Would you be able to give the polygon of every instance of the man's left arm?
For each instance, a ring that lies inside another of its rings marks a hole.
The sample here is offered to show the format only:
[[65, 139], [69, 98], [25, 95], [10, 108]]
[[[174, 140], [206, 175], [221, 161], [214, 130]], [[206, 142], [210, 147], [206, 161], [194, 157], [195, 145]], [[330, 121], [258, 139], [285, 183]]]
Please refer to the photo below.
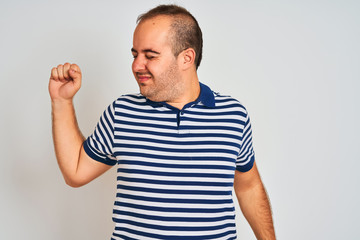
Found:
[[234, 185], [234, 189], [242, 212], [249, 223], [257, 239], [262, 240], [272, 240], [276, 239], [274, 229], [270, 204], [267, 194], [262, 182], [258, 171], [255, 162], [253, 168], [246, 172], [235, 171]]

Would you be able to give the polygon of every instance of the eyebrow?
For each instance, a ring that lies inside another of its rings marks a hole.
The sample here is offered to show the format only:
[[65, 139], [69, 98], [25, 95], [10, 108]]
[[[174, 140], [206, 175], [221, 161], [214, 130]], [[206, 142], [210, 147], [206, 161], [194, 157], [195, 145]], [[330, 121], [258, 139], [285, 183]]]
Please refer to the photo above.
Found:
[[[156, 54], [160, 54], [160, 53], [151, 49], [145, 49], [141, 51], [147, 53], [148, 53], [148, 52]], [[131, 52], [138, 53], [138, 51], [133, 48], [131, 48]]]

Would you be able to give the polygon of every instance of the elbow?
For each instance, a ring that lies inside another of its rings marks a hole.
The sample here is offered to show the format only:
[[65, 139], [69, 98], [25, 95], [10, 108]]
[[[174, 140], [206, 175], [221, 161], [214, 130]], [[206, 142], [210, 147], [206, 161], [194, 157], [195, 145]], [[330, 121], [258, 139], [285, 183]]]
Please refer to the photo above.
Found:
[[81, 187], [87, 183], [74, 179], [66, 178], [64, 178], [66, 184], [71, 187], [73, 188], [77, 188]]

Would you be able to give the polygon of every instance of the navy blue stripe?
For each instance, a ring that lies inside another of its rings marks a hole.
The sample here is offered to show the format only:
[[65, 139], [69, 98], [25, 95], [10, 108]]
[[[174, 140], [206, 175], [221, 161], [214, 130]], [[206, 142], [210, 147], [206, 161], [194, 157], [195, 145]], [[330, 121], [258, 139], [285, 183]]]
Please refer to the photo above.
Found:
[[232, 150], [224, 149], [214, 149], [216, 148], [208, 149], [183, 149], [169, 148], [165, 148], [140, 144], [130, 144], [118, 143], [114, 143], [114, 147], [117, 148], [138, 149], [147, 150], [151, 150], [160, 152], [164, 152], [168, 154], [175, 153], [217, 153], [220, 155], [223, 153], [232, 154], [236, 156], [238, 152]]
[[206, 141], [176, 141], [164, 140], [161, 138], [158, 138], [160, 139], [154, 138], [138, 137], [130, 136], [116, 135], [114, 138], [117, 140], [141, 141], [170, 145], [183, 145], [188, 146], [186, 145], [193, 146], [199, 146], [204, 145], [204, 146], [208, 145], [229, 146], [239, 148], [239, 144], [235, 142], [234, 141], [233, 139], [229, 139], [229, 141], [210, 141], [212, 140]]
[[153, 117], [145, 116], [135, 115], [127, 113], [121, 112], [117, 112], [116, 116], [123, 117], [125, 117], [135, 119], [138, 121], [139, 120], [148, 120], [162, 122], [172, 122], [177, 121], [176, 115], [173, 114], [172, 118], [168, 117], [170, 118]]
[[233, 166], [219, 165], [215, 165], [205, 164], [201, 165], [189, 164], [168, 164], [153, 162], [147, 162], [141, 161], [135, 160], [137, 161], [127, 160], [121, 160], [121, 164], [135, 165], [144, 166], [161, 167], [165, 168], [169, 168], [174, 169], [174, 168], [187, 169], [201, 169], [204, 171], [206, 171], [210, 169], [214, 169], [231, 170], [235, 170], [235, 165]]
[[[176, 125], [172, 126], [165, 125], [159, 124], [153, 124], [140, 122], [134, 121], [128, 121], [115, 119], [115, 123], [118, 124], [124, 124], [132, 126], [145, 127], [157, 128], [162, 129], [173, 130], [177, 130], [177, 126]], [[173, 122], [177, 123], [177, 119], [175, 117]], [[126, 129], [118, 129], [121, 131], [125, 131], [126, 133]], [[157, 135], [157, 132], [153, 132], [154, 135]]]
[[226, 199], [186, 199], [178, 198], [180, 199], [172, 198], [161, 198], [153, 197], [141, 196], [137, 195], [125, 194], [120, 192], [116, 194], [116, 197], [121, 198], [136, 200], [146, 201], [151, 202], [166, 203], [187, 204], [232, 204], [233, 202], [232, 198]]
[[115, 219], [113, 220], [117, 223], [122, 223], [145, 228], [161, 230], [166, 231], [178, 231], [182, 232], [203, 231], [215, 231], [221, 229], [223, 229], [229, 227], [235, 227], [235, 223], [228, 223], [215, 226], [187, 226], [165, 226], [146, 223], [134, 221], [126, 219]]
[[123, 207], [127, 207], [137, 209], [153, 211], [165, 212], [182, 213], [219, 213], [232, 212], [234, 211], [234, 207], [222, 208], [181, 208], [175, 207], [177, 208], [163, 207], [159, 207], [144, 205], [134, 204], [132, 203], [115, 201], [115, 205], [118, 206]]
[[96, 140], [94, 141], [93, 142], [95, 146], [95, 149], [99, 149], [98, 150], [101, 151], [100, 149], [104, 149], [102, 147], [102, 143], [100, 142], [101, 140], [99, 135], [94, 132], [93, 136], [93, 140]]
[[187, 111], [184, 112], [192, 115], [199, 116], [222, 116], [226, 117], [231, 115], [232, 116], [237, 116], [237, 118], [241, 116], [244, 117], [246, 117], [246, 113], [245, 113], [241, 111], [237, 111], [231, 110], [232, 111], [227, 111], [219, 112], [221, 111], [211, 112], [212, 111], [205, 112], [199, 111], [199, 112], [191, 110]]
[[120, 180], [129, 182], [148, 183], [153, 184], [157, 184], [177, 186], [205, 186], [224, 187], [231, 187], [233, 186], [233, 182], [206, 182], [186, 181], [171, 181], [163, 180], [147, 179], [143, 179], [130, 177], [118, 176], [116, 180]]
[[[191, 137], [195, 138], [210, 137], [214, 139], [219, 138], [229, 138], [229, 140], [241, 140], [241, 136], [232, 134], [214, 133], [203, 133], [191, 134], [193, 133], [183, 134], [174, 133], [162, 132], [151, 131], [140, 129], [142, 130], [136, 129], [127, 129], [115, 127], [115, 132], [119, 132], [134, 133], [142, 134], [153, 135], [154, 138], [168, 137], [187, 138], [191, 138]], [[169, 128], [169, 130], [178, 130], [177, 127], [171, 127], [173, 128]], [[131, 124], [129, 123], [129, 125], [133, 125]]]
[[143, 95], [139, 94], [126, 94], [122, 95], [119, 99], [121, 100], [131, 98], [140, 99], [144, 99], [145, 101], [145, 97]]
[[[122, 234], [113, 233], [113, 236], [121, 238], [121, 240], [140, 240], [138, 239], [131, 238]], [[117, 239], [111, 238], [111, 240], [115, 240]]]
[[98, 161], [104, 161], [105, 157], [103, 158], [95, 154], [94, 153], [91, 147], [90, 142], [88, 145], [88, 141], [90, 141], [89, 137], [83, 144], [83, 147], [88, 156], [89, 156], [94, 159]]
[[241, 146], [241, 151], [240, 155], [242, 155], [243, 152], [248, 152], [249, 148], [253, 147], [252, 146], [252, 138], [250, 134], [249, 136], [246, 140], [245, 138], [246, 141], [244, 141], [242, 147]]
[[[140, 112], [150, 114], [157, 114], [160, 112], [156, 109], [152, 108], [143, 109], [145, 108], [136, 108], [131, 106], [123, 105], [125, 104], [119, 105], [120, 104], [115, 104], [115, 107], [121, 109], [121, 112], [124, 109], [135, 112], [139, 113]], [[161, 114], [166, 114], [173, 115], [174, 113], [174, 111], [170, 110], [166, 111], [162, 111]], [[115, 115], [118, 116], [119, 116], [120, 111], [117, 111]], [[146, 104], [141, 104], [140, 107], [142, 107]]]
[[[222, 98], [216, 98], [216, 104], [218, 103], [222, 103], [223, 105], [223, 106], [220, 106], [216, 105], [218, 109], [219, 108], [220, 109], [226, 106], [226, 107], [230, 106], [228, 107], [240, 107], [245, 109], [243, 105], [240, 102], [233, 98], [229, 96], [222, 96]], [[227, 105], [224, 105], [225, 104], [223, 103], [227, 103]], [[234, 102], [232, 103], [230, 105], [230, 102]]]
[[[121, 107], [124, 105], [120, 103], [122, 102], [130, 103], [132, 104], [142, 106], [146, 106], [147, 104], [145, 98], [141, 95], [124, 95], [116, 100], [114, 107]], [[137, 100], [142, 100], [140, 101], [135, 101]]]
[[251, 126], [249, 120], [245, 123], [244, 130], [245, 130], [243, 134], [243, 136], [247, 135], [249, 132], [249, 130], [251, 134]]
[[90, 142], [89, 138], [83, 143], [83, 147], [87, 155], [91, 157], [91, 158], [95, 160], [111, 166], [115, 165], [117, 162], [118, 161], [109, 158], [105, 156], [103, 158], [97, 155], [92, 151], [94, 151], [91, 146], [88, 142], [89, 140]]
[[[107, 130], [106, 126], [103, 121], [102, 118], [99, 123], [98, 126], [98, 130], [100, 131], [98, 131], [100, 135], [103, 140], [104, 144], [102, 145], [106, 146], [107, 150], [106, 151], [108, 152], [112, 150], [112, 148], [110, 144], [113, 144], [112, 143], [112, 137], [108, 131]], [[108, 138], [109, 140], [110, 138], [110, 143], [106, 140], [106, 138], [105, 134], [106, 134]], [[100, 124], [102, 125], [103, 129], [102, 131], [100, 128]], [[98, 139], [96, 140], [100, 141]], [[105, 115], [104, 117], [106, 117]], [[100, 137], [96, 137], [98, 138]], [[105, 133], [104, 132], [105, 130]]]
[[[233, 230], [218, 234], [201, 236], [183, 236], [165, 235], [161, 235], [148, 232], [144, 232], [135, 230], [133, 229], [122, 227], [115, 227], [115, 230], [128, 232], [133, 234], [140, 235], [146, 237], [155, 238], [165, 240], [202, 240], [215, 239], [223, 237], [227, 235], [233, 234], [237, 233], [235, 232], [237, 231]], [[233, 239], [235, 238], [230, 238]]]
[[152, 154], [137, 152], [133, 152], [121, 151], [117, 150], [114, 154], [116, 156], [121, 156], [125, 159], [130, 156], [135, 157], [151, 158], [156, 159], [168, 160], [172, 160], [189, 161], [189, 160], [194, 161], [224, 161], [233, 163], [236, 160], [232, 158], [223, 157], [219, 155], [220, 156], [205, 156], [207, 157], [199, 156], [184, 156], [186, 157], [180, 156], [168, 156]]
[[[199, 118], [201, 119], [195, 118], [193, 118], [186, 115], [185, 115], [180, 119], [183, 121], [199, 122], [212, 123], [232, 123], [239, 124], [243, 126], [245, 123], [245, 122], [239, 119], [227, 119], [229, 118], [213, 119], [209, 118], [205, 119]], [[213, 126], [216, 127], [222, 127], [220, 126]]]
[[114, 210], [113, 213], [115, 214], [127, 216], [137, 217], [137, 218], [153, 220], [171, 222], [214, 222], [226, 220], [232, 220], [236, 217], [234, 216], [229, 216], [231, 215], [226, 216], [210, 218], [205, 218], [185, 217], [167, 217], [151, 215], [141, 214], [133, 212], [124, 211], [118, 210]]
[[[107, 124], [107, 125], [112, 132], [111, 133], [107, 133], [109, 137], [110, 136], [113, 136], [109, 138], [111, 142], [111, 146], [113, 145], [114, 128], [113, 127], [114, 117], [111, 109], [109, 105], [108, 109], [108, 113], [110, 116], [110, 120], [105, 114], [105, 120]], [[110, 106], [113, 107], [113, 105]], [[111, 149], [111, 147], [109, 148]]]
[[[115, 123], [120, 125], [123, 124], [132, 126], [145, 127], [163, 129], [172, 130], [176, 130], [178, 129], [177, 124], [173, 126], [164, 125], [160, 124], [161, 120], [157, 119], [153, 119], [151, 120], [159, 122], [157, 123], [151, 123], [137, 122], [137, 119], [134, 118], [134, 121], [127, 121], [123, 120], [115, 119]], [[243, 129], [239, 127], [223, 126], [222, 125], [216, 126], [199, 125], [195, 126], [183, 125], [181, 123], [182, 129], [197, 130], [202, 130], [206, 129], [211, 130], [227, 130], [242, 133]], [[202, 120], [196, 120], [198, 121], [188, 119], [187, 117], [187, 120], [200, 123], [202, 122], [206, 123], [212, 121]], [[172, 123], [177, 123], [178, 119], [175, 117], [174, 119], [170, 119], [170, 120], [165, 122]], [[238, 124], [243, 125], [242, 121], [232, 121], [230, 120], [226, 122], [232, 122]], [[164, 134], [164, 133], [155, 132], [151, 132], [151, 134], [155, 135]], [[118, 129], [118, 130], [126, 132], [127, 132], [132, 129], [125, 129], [121, 128], [123, 129]], [[203, 135], [201, 134], [196, 134], [196, 137], [200, 137]], [[181, 122], [185, 121], [186, 117], [184, 117], [181, 121]], [[211, 132], [211, 136], [216, 137], [218, 136], [214, 136]], [[230, 135], [232, 139], [234, 135]], [[220, 121], [215, 121], [218, 122]]]
[[249, 163], [243, 166], [238, 165], [236, 169], [241, 172], [246, 172], [250, 170], [253, 166], [255, 158], [253, 154], [249, 162]]
[[116, 189], [128, 190], [140, 192], [154, 193], [169, 194], [175, 194], [194, 195], [207, 195], [211, 196], [216, 195], [231, 195], [232, 190], [228, 191], [219, 191], [199, 190], [182, 190], [178, 189], [174, 190], [170, 189], [159, 189], [143, 187], [129, 186], [118, 184]]
[[[233, 104], [219, 106], [219, 103], [221, 103], [221, 101], [217, 100], [215, 104], [216, 104], [216, 111], [207, 111], [211, 114], [218, 115], [222, 115], [220, 114], [234, 111], [234, 109], [234, 108], [238, 108], [235, 111], [237, 111], [243, 116], [245, 111], [245, 115], [247, 115], [246, 110], [241, 104], [237, 103], [231, 103]], [[203, 110], [204, 108], [203, 106], [199, 105], [192, 107], [192, 110], [200, 109]], [[226, 102], [230, 102], [232, 101], [228, 101]], [[204, 111], [200, 111], [198, 112], [202, 112]], [[238, 109], [240, 110], [237, 110]]]
[[143, 174], [157, 176], [166, 176], [185, 177], [189, 177], [208, 178], [229, 178], [231, 179], [235, 176], [232, 174], [228, 174], [208, 173], [190, 173], [170, 172], [161, 172], [153, 171], [138, 169], [127, 169], [121, 168], [121, 162], [117, 171], [117, 172], [137, 174]]
[[[188, 130], [214, 130], [227, 131], [231, 131], [238, 132], [240, 135], [243, 131], [243, 129], [242, 128], [238, 128], [229, 126], [213, 126], [201, 125], [199, 124], [200, 122], [197, 123], [200, 125], [192, 126], [181, 124], [181, 129]], [[203, 121], [201, 122], [205, 123], [208, 121]], [[233, 135], [231, 135], [233, 139], [234, 138]], [[200, 134], [195, 134], [198, 135]], [[183, 121], [182, 119], [181, 121]]]
[[[199, 240], [224, 238], [229, 239], [236, 239], [236, 237], [229, 237], [229, 233], [235, 234], [234, 215], [234, 208], [232, 202], [232, 187], [235, 168], [240, 171], [247, 171], [253, 166], [254, 160], [252, 145], [251, 127], [247, 112], [243, 105], [233, 98], [216, 95], [215, 107], [212, 91], [202, 88], [201, 92], [203, 96], [198, 99], [202, 104], [195, 103], [187, 104], [184, 108], [185, 115], [179, 116], [181, 125], [177, 126], [176, 109], [161, 103], [149, 104], [148, 100], [141, 95], [127, 95], [120, 98], [107, 108], [99, 122], [98, 133], [92, 135], [94, 143], [85, 150], [95, 156], [99, 150], [94, 150], [105, 146], [113, 152], [108, 152], [99, 153], [102, 162], [110, 162], [106, 155], [111, 154], [117, 157], [119, 165], [118, 174], [117, 197], [120, 201], [115, 202], [114, 213], [119, 216], [114, 217], [118, 230], [122, 229], [125, 232], [114, 233], [113, 237], [130, 240], [151, 237], [157, 239], [164, 239]], [[196, 227], [196, 222], [211, 222], [216, 223], [225, 219], [232, 222], [228, 225], [210, 227], [208, 223], [201, 227]], [[165, 223], [174, 221], [194, 223], [188, 227], [170, 226]], [[207, 231], [228, 227], [232, 230], [225, 233], [210, 235]], [[218, 218], [206, 217], [192, 218], [193, 213], [204, 213], [199, 216], [206, 216], [206, 212], [219, 214]], [[204, 195], [201, 199], [181, 199], [181, 194], [197, 196]], [[171, 214], [163, 216], [162, 212], [181, 212], [186, 214], [180, 218]], [[159, 212], [153, 217], [151, 213], [138, 213], [140, 209]], [[159, 180], [156, 176], [164, 176], [170, 179], [176, 177], [176, 181]], [[250, 159], [249, 163], [242, 167], [238, 164], [246, 158]], [[167, 235], [168, 230], [179, 231], [177, 236]], [[225, 162], [220, 166], [213, 165], [207, 161]], [[161, 222], [151, 224], [141, 219], [157, 220]], [[164, 230], [163, 234], [153, 234], [155, 229]], [[193, 231], [194, 236], [184, 237], [182, 233], [188, 233]], [[186, 208], [187, 204], [197, 204], [197, 208]], [[215, 173], [217, 169], [226, 170], [225, 174]], [[130, 221], [129, 216], [137, 217], [140, 221]], [[131, 209], [116, 210], [117, 206], [123, 206]], [[189, 173], [186, 169], [196, 169], [195, 173]], [[186, 181], [185, 177], [195, 178], [193, 181]], [[136, 226], [145, 228], [145, 230], [135, 230]], [[223, 208], [222, 204], [229, 204], [230, 208]], [[199, 161], [200, 164], [191, 165], [193, 161]], [[212, 199], [220, 194], [222, 199]], [[155, 167], [155, 171], [150, 171], [149, 167]], [[165, 172], [158, 171], [157, 167], [162, 168]], [[141, 204], [130, 204], [138, 200]], [[138, 236], [130, 237], [130, 232]], [[203, 178], [212, 178], [211, 182]], [[196, 134], [197, 130], [205, 133]], [[174, 160], [182, 163], [173, 164]], [[173, 172], [177, 169], [183, 170], [179, 172]], [[187, 121], [190, 126], [183, 124]], [[116, 143], [119, 139], [123, 143]], [[181, 208], [178, 204], [185, 204]], [[212, 209], [205, 209], [209, 205]], [[147, 127], [151, 130], [142, 130]], [[207, 158], [204, 154], [212, 156]], [[139, 175], [134, 178], [134, 173]], [[170, 140], [164, 140], [166, 136]], [[196, 157], [190, 155], [201, 155]], [[136, 137], [140, 135], [146, 137]], [[169, 198], [170, 193], [173, 198]], [[155, 197], [156, 193], [160, 195]]]

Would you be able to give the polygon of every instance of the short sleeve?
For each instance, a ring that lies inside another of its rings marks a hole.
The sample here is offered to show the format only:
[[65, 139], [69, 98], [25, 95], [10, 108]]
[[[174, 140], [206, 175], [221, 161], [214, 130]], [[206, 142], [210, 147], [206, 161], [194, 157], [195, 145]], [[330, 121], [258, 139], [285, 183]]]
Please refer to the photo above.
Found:
[[85, 141], [83, 145], [84, 149], [88, 156], [95, 160], [111, 166], [115, 165], [118, 162], [113, 154], [114, 132], [114, 111], [115, 113], [114, 106], [115, 102], [109, 106], [103, 113], [94, 131]]
[[246, 172], [250, 170], [253, 166], [255, 160], [255, 156], [253, 148], [252, 137], [252, 133], [250, 119], [246, 110], [245, 109], [246, 113], [244, 127], [241, 139], [241, 143], [240, 150], [238, 157], [236, 161], [236, 169], [241, 172]]

